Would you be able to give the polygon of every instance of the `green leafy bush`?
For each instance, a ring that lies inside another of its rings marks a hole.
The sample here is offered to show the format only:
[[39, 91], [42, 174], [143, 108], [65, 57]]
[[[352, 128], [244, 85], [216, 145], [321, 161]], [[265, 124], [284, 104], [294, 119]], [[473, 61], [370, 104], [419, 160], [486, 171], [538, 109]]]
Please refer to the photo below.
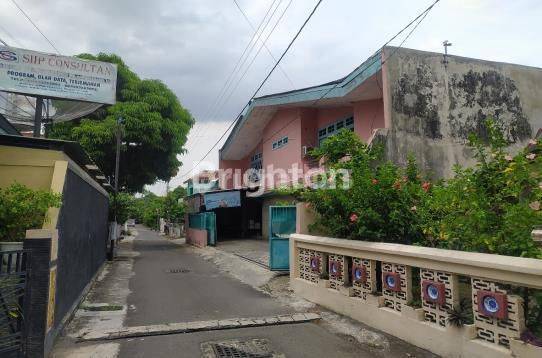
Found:
[[[317, 212], [319, 220], [313, 229], [332, 236], [353, 239], [411, 244], [422, 242], [422, 232], [416, 212], [416, 206], [426, 185], [421, 179], [416, 168], [415, 162], [411, 159], [407, 168], [402, 169], [389, 162], [381, 162], [382, 152], [379, 148], [369, 148], [352, 132], [345, 130], [329, 138], [312, 153], [317, 159], [324, 159], [328, 172], [343, 170], [349, 173], [350, 186], [344, 189], [343, 185], [348, 178], [344, 175], [338, 175], [335, 179], [334, 185], [318, 189], [301, 189], [296, 194]], [[330, 182], [333, 176], [328, 173], [325, 179]]]
[[542, 258], [542, 253], [532, 240], [531, 233], [534, 227], [542, 224], [542, 212], [539, 207], [542, 200], [542, 144], [532, 141], [530, 146], [513, 157], [505, 152], [506, 143], [501, 132], [492, 122], [488, 122], [488, 146], [474, 137], [470, 139], [478, 162], [476, 166], [468, 169], [457, 167], [455, 176], [447, 181], [438, 183], [423, 197], [418, 211], [424, 235], [423, 245], [459, 250], [491, 253], [504, 255]]
[[25, 233], [27, 229], [37, 229], [41, 228], [44, 222], [48, 208], [53, 207], [57, 208], [61, 206], [61, 195], [55, 194], [47, 191], [31, 189], [19, 183], [15, 183], [4, 189], [0, 189], [0, 240], [9, 242], [16, 241], [22, 241], [25, 237]]
[[[423, 179], [418, 170], [414, 159], [410, 158], [406, 167], [401, 168], [389, 162], [383, 162], [381, 149], [367, 147], [354, 133], [345, 130], [327, 140], [311, 154], [324, 161], [329, 173], [321, 174], [324, 185], [317, 189], [298, 189], [289, 193], [308, 203], [318, 215], [318, 222], [311, 228], [321, 233], [336, 237], [360, 240], [390, 242], [525, 257], [542, 258], [542, 250], [536, 246], [531, 237], [532, 228], [542, 225], [542, 142], [533, 140], [527, 148], [513, 157], [505, 151], [507, 144], [500, 129], [488, 120], [488, 139], [486, 144], [472, 136], [470, 144], [474, 150], [477, 165], [472, 168], [456, 167], [454, 178], [433, 183]], [[350, 185], [346, 190], [341, 186], [347, 176], [339, 176], [335, 183], [336, 187], [328, 185], [331, 178], [328, 169], [337, 170], [343, 169], [349, 173]]]

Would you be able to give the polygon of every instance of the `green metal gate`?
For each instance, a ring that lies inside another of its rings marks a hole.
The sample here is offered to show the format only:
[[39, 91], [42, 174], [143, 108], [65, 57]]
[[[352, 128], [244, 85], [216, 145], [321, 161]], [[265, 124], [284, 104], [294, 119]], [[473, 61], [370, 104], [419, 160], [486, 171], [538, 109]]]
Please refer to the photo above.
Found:
[[289, 271], [289, 235], [296, 232], [296, 206], [270, 206], [269, 211], [269, 266], [271, 270], [285, 271]]
[[189, 215], [189, 228], [199, 229], [203, 230], [207, 230], [207, 244], [212, 246], [216, 245], [217, 232], [216, 231], [216, 216], [214, 212], [202, 212], [204, 213], [192, 214]]

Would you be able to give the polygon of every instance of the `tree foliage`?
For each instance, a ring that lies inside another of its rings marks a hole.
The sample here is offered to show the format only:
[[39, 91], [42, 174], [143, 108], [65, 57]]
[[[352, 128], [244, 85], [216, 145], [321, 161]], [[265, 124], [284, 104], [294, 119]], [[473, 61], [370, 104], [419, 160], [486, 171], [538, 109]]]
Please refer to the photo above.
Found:
[[158, 80], [140, 79], [117, 55], [100, 53], [96, 56], [86, 54], [78, 55], [81, 58], [108, 62], [118, 64], [117, 91], [117, 104], [98, 110], [84, 119], [72, 122], [54, 124], [50, 131], [50, 137], [78, 141], [108, 177], [114, 177], [117, 118], [122, 117], [124, 121], [122, 128], [123, 145], [121, 151], [121, 161], [119, 177], [119, 186], [124, 190], [130, 192], [141, 192], [144, 186], [153, 183], [157, 180], [168, 180], [175, 175], [181, 164], [176, 156], [183, 153], [188, 133], [194, 121], [190, 113], [182, 107], [176, 95], [164, 84]]

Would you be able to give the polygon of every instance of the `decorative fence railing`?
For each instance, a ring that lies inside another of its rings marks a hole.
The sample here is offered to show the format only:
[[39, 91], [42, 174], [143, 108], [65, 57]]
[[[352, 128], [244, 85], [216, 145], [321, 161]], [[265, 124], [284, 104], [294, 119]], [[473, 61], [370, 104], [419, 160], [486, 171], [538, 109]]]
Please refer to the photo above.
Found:
[[525, 312], [534, 305], [525, 301], [528, 292], [542, 289], [542, 260], [512, 257], [392, 244], [355, 241], [296, 234], [290, 236], [290, 267], [291, 283], [295, 291], [303, 297], [441, 355], [459, 357], [542, 357], [542, 347], [536, 346], [537, 342], [525, 343], [526, 321]]
[[15, 251], [0, 251], [0, 357], [20, 357], [24, 356], [24, 334], [25, 294], [27, 291], [29, 252], [22, 250]]

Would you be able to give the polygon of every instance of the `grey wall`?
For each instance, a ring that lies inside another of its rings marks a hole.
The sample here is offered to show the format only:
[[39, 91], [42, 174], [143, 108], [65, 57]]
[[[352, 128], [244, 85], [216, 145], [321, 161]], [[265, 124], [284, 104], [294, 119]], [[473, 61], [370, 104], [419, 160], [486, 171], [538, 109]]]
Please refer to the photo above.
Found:
[[483, 138], [486, 134], [485, 122], [487, 117], [493, 117], [496, 123], [503, 129], [508, 140], [512, 143], [510, 148], [512, 152], [519, 150], [542, 126], [542, 69], [524, 66], [484, 61], [448, 55], [448, 65], [443, 64], [443, 54], [433, 53], [407, 49], [386, 48], [384, 58], [390, 56], [386, 63], [390, 120], [390, 128], [382, 132], [379, 140], [386, 142], [386, 150], [388, 158], [397, 163], [404, 164], [409, 153], [414, 154], [423, 169], [436, 177], [450, 177], [454, 164], [473, 165], [471, 151], [466, 145], [469, 133], [473, 132]]

